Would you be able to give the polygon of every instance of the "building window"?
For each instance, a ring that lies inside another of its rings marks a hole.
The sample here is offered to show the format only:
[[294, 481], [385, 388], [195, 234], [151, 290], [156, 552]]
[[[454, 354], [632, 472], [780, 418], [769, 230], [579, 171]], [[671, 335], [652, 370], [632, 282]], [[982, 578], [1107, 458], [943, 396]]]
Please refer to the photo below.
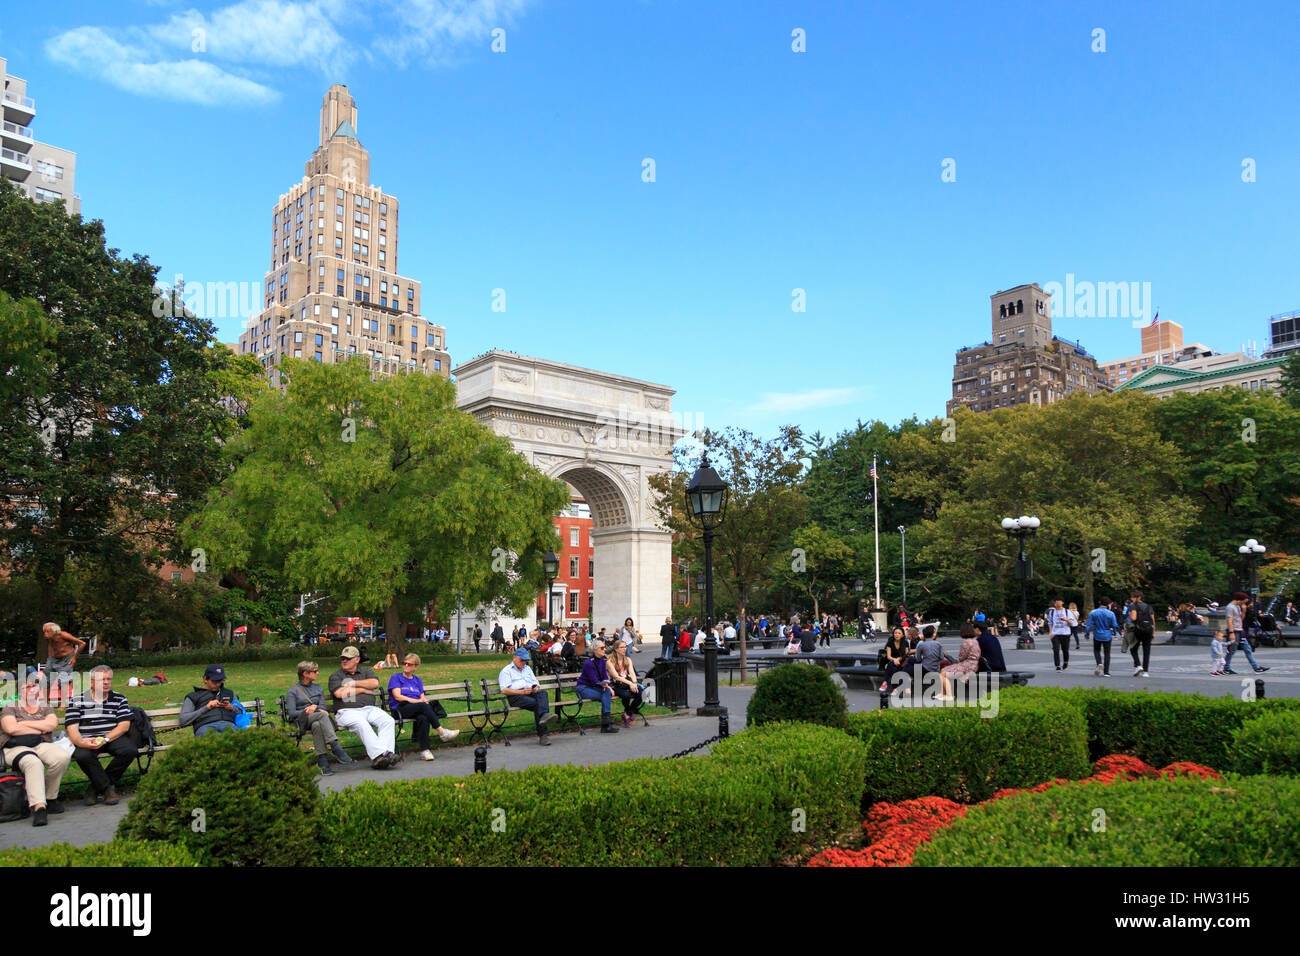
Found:
[[317, 362], [322, 362], [323, 360], [322, 352], [318, 350], [314, 352], [314, 357]]
[[575, 556], [570, 558], [569, 563], [569, 577], [574, 578], [579, 577], [579, 558]]
[[1016, 306], [1016, 310], [1017, 314], [1023, 313], [1023, 300], [1017, 300]]
[[594, 559], [588, 559], [588, 576], [594, 579]]
[[570, 591], [568, 595], [568, 604], [569, 602], [568, 613], [571, 615], [576, 615], [579, 610], [579, 592], [575, 591]]
[[580, 544], [580, 530], [576, 527], [572, 527], [570, 530], [570, 547], [577, 548]]
[[434, 359], [434, 366], [435, 370], [440, 370], [441, 366], [440, 359]]

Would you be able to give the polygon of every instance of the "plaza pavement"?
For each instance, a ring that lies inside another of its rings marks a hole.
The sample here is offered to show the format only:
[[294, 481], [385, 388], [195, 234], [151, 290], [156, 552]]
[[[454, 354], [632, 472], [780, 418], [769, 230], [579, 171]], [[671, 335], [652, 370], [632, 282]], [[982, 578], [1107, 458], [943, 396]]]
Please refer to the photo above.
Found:
[[[1240, 696], [1243, 680], [1265, 679], [1267, 697], [1300, 697], [1300, 648], [1260, 648], [1255, 655], [1271, 671], [1256, 676], [1240, 653], [1234, 660], [1239, 676], [1209, 677], [1209, 648], [1200, 646], [1153, 646], [1150, 678], [1134, 678], [1130, 657], [1113, 648], [1110, 680], [1093, 676], [1094, 661], [1089, 641], [1071, 652], [1070, 668], [1058, 674], [1053, 668], [1050, 644], [1039, 640], [1036, 650], [1016, 650], [1014, 637], [1002, 641], [1009, 669], [1034, 671], [1032, 686], [1086, 687], [1104, 686], [1123, 691], [1142, 690], [1200, 693], [1209, 696]], [[552, 747], [538, 747], [534, 736], [514, 737], [509, 748], [496, 741], [488, 750], [488, 772], [546, 764], [596, 765], [639, 757], [658, 757], [680, 752], [718, 733], [718, 720], [694, 716], [694, 710], [651, 718], [649, 727], [639, 724], [608, 736], [589, 729], [584, 737], [574, 731], [552, 734]], [[125, 794], [119, 806], [87, 808], [74, 799], [64, 814], [51, 817], [48, 827], [34, 829], [28, 819], [0, 825], [0, 848], [35, 847], [61, 842], [83, 845], [111, 840], [117, 825], [126, 812], [131, 796]], [[467, 775], [473, 772], [473, 746], [440, 748], [436, 760], [429, 762], [410, 757], [392, 771], [373, 771], [365, 761], [317, 779], [324, 793], [367, 781]], [[727, 686], [724, 670], [719, 685], [720, 702], [728, 708], [731, 732], [745, 728], [745, 711], [753, 686]], [[877, 692], [844, 690], [851, 711], [874, 710], [880, 701]], [[832, 642], [831, 652], [874, 654], [881, 641], [845, 640]], [[691, 670], [687, 693], [692, 709], [704, 701], [703, 673]], [[649, 648], [634, 659], [641, 670], [647, 670], [652, 654]], [[955, 657], [958, 641], [945, 640], [945, 648]], [[780, 656], [779, 652], [755, 651], [755, 656]]]

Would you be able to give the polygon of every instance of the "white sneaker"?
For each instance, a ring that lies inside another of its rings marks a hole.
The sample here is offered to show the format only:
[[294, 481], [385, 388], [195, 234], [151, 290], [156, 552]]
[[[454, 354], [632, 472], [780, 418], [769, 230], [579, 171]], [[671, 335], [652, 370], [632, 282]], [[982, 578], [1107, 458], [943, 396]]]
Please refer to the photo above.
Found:
[[1141, 667], [1136, 667], [1132, 676], [1136, 678], [1142, 676], [1143, 672]]
[[440, 727], [438, 731], [439, 735], [441, 741], [446, 742], [453, 740], [459, 735], [460, 731], [458, 730], [450, 730], [444, 727]]
[[1145, 670], [1141, 672], [1141, 677], [1146, 678], [1150, 677], [1151, 676], [1149, 672], [1150, 671], [1145, 671]]
[[1099, 664], [1094, 670], [1094, 676], [1101, 676], [1102, 672], [1102, 668]]
[[1110, 678], [1114, 675], [1108, 674], [1110, 673], [1105, 673], [1103, 676], [1106, 678]]
[[422, 750], [420, 754], [421, 759], [427, 761], [431, 761], [435, 759], [435, 755], [429, 750]]

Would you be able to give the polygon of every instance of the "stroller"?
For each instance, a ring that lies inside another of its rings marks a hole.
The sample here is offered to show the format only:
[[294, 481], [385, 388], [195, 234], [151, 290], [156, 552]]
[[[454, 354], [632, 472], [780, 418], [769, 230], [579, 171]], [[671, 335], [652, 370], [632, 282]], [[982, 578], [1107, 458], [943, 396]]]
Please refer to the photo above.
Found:
[[1255, 644], [1263, 644], [1270, 647], [1282, 648], [1288, 646], [1287, 640], [1278, 627], [1275, 617], [1271, 614], [1261, 613], [1255, 616], [1253, 627], [1249, 626], [1245, 628]]

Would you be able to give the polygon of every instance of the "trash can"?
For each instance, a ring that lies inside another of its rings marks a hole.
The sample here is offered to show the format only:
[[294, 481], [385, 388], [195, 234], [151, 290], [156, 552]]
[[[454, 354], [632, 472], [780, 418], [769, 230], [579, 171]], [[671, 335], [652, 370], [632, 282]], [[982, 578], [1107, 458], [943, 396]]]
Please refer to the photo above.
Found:
[[687, 686], [688, 661], [683, 658], [655, 658], [652, 674], [655, 680], [655, 689], [656, 705], [676, 710], [688, 707]]

